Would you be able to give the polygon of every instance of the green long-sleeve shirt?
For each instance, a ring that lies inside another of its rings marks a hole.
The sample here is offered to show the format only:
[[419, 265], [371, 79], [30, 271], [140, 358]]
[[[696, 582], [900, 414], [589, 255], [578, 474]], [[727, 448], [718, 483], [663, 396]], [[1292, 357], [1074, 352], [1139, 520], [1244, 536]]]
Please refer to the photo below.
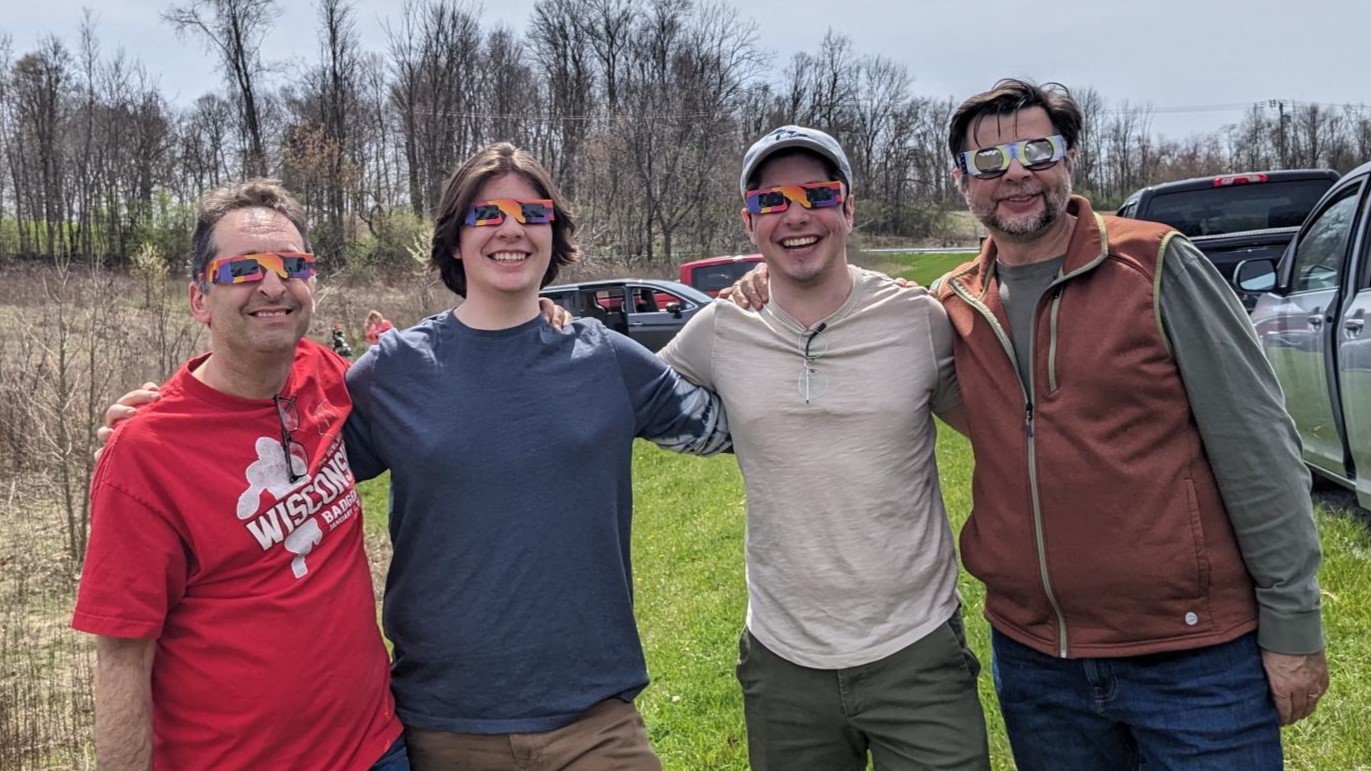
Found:
[[[1312, 509], [1309, 472], [1302, 461], [1298, 434], [1285, 408], [1281, 389], [1256, 337], [1247, 314], [1216, 268], [1187, 238], [1172, 238], [1160, 264], [1159, 317], [1189, 398], [1190, 406], [1247, 568], [1254, 581], [1259, 609], [1258, 637], [1261, 648], [1285, 654], [1308, 654], [1323, 649], [1317, 572], [1321, 555]], [[1028, 370], [1027, 356], [1034, 308], [1043, 291], [1059, 275], [1062, 258], [1023, 266], [996, 265], [1001, 298], [1008, 320], [1022, 378]]]

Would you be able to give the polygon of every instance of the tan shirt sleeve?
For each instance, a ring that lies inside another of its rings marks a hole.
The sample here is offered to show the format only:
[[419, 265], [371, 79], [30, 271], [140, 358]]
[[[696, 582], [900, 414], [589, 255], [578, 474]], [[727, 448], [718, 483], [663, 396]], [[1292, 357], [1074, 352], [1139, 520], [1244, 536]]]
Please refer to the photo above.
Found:
[[718, 301], [700, 310], [670, 342], [658, 354], [664, 361], [683, 377], [695, 384], [711, 390], [717, 390], [714, 380], [713, 359]]
[[965, 410], [954, 365], [953, 354], [953, 344], [954, 334], [944, 306], [930, 295], [930, 307], [928, 325], [930, 339], [929, 343], [938, 369], [937, 383], [931, 398], [931, 410], [949, 426], [963, 434], [967, 433]]

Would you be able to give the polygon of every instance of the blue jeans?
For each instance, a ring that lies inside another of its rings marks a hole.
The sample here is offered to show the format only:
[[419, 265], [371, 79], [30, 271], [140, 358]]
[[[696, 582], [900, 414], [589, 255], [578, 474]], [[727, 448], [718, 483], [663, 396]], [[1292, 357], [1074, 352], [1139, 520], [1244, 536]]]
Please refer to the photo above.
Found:
[[410, 765], [405, 741], [403, 735], [375, 762], [369, 771], [410, 771]]
[[1120, 658], [1059, 659], [1028, 648], [996, 631], [992, 636], [992, 674], [1015, 760], [1020, 771], [1103, 771], [1144, 768], [1150, 771], [1163, 769], [1264, 771], [1283, 768], [1279, 721], [1253, 632], [1230, 642], [1194, 650]]

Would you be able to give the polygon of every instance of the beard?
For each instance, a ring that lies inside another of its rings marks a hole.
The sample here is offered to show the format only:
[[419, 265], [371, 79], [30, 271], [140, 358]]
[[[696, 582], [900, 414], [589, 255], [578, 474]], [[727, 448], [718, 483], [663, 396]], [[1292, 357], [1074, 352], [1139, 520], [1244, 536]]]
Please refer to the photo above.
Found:
[[[974, 200], [970, 194], [969, 179], [963, 178], [962, 192], [970, 211], [998, 240], [1013, 242], [1030, 242], [1049, 230], [1064, 214], [1072, 192], [1071, 179], [1065, 176], [1061, 184], [1053, 184], [1035, 179], [1013, 188], [1001, 188], [996, 199], [985, 201]], [[1040, 212], [1015, 215], [1002, 215], [997, 212], [999, 200], [1024, 195], [1042, 195], [1044, 204]]]

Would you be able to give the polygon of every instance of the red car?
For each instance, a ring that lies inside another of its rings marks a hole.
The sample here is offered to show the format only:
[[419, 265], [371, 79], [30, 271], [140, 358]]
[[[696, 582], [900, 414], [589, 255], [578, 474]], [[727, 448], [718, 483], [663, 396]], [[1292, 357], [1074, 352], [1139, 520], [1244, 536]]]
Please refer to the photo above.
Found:
[[715, 257], [684, 263], [679, 266], [679, 282], [716, 298], [720, 291], [729, 287], [758, 263], [764, 261], [761, 254], [741, 255]]

